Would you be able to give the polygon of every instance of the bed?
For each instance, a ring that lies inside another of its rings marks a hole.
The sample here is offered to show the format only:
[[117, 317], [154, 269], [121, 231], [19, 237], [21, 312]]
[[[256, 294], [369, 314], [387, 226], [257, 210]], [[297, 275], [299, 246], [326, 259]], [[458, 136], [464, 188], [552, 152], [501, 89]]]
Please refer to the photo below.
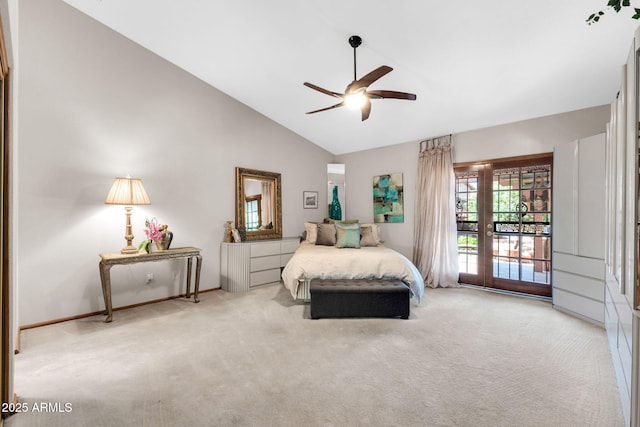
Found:
[[304, 240], [295, 252], [283, 270], [282, 277], [284, 285], [295, 299], [310, 300], [310, 282], [314, 279], [401, 279], [409, 288], [412, 296], [418, 303], [421, 299], [424, 291], [424, 282], [417, 268], [403, 255], [381, 244], [374, 246], [363, 246], [359, 248], [340, 248], [336, 246], [324, 245], [318, 245]]

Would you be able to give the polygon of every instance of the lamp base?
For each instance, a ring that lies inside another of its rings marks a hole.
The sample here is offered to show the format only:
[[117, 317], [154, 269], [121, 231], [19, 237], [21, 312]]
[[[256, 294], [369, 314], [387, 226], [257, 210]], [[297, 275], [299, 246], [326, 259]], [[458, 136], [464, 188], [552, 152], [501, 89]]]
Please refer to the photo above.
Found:
[[132, 246], [127, 246], [121, 250], [121, 253], [124, 254], [136, 254], [139, 252], [138, 249]]
[[127, 244], [121, 251], [122, 254], [134, 254], [138, 253], [138, 249], [133, 246], [133, 241], [134, 237], [132, 232], [131, 219], [131, 214], [132, 206], [125, 206], [126, 218], [126, 231], [124, 237], [127, 243]]

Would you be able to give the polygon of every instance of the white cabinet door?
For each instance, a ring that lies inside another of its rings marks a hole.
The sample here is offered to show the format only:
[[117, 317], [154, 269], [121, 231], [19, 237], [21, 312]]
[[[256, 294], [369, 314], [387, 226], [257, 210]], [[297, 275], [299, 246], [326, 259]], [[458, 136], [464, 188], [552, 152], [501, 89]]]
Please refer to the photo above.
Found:
[[552, 195], [553, 203], [553, 252], [571, 254], [575, 254], [577, 249], [575, 244], [577, 231], [577, 208], [576, 204], [577, 194], [577, 174], [578, 140], [573, 142], [556, 146], [554, 150], [553, 184], [554, 194]]
[[558, 146], [554, 148], [553, 209], [553, 302], [555, 307], [601, 324], [605, 322], [605, 309], [604, 304], [605, 282], [604, 252], [605, 246], [605, 135], [598, 135]]
[[584, 139], [579, 141], [578, 178], [578, 230], [577, 243], [578, 255], [591, 258], [604, 259], [605, 253], [605, 185], [606, 181], [605, 168], [606, 163], [605, 158], [606, 146], [603, 134]]

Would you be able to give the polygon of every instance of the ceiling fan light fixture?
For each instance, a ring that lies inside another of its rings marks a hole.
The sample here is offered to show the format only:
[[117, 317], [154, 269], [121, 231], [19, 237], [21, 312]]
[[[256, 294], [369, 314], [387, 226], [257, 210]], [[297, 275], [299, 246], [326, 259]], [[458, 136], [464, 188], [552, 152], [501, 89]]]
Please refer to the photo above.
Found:
[[366, 102], [367, 98], [363, 91], [359, 91], [354, 93], [346, 95], [344, 101], [346, 106], [353, 109], [360, 109]]
[[388, 98], [408, 100], [416, 100], [416, 94], [386, 90], [367, 90], [370, 85], [393, 70], [390, 66], [383, 65], [370, 72], [359, 79], [357, 78], [356, 55], [356, 48], [362, 43], [362, 39], [355, 35], [350, 37], [349, 42], [354, 51], [354, 78], [352, 82], [347, 85], [344, 93], [333, 92], [315, 85], [308, 82], [302, 83], [306, 86], [312, 89], [341, 100], [338, 104], [323, 108], [307, 112], [306, 114], [312, 114], [337, 108], [347, 106], [353, 109], [360, 109], [362, 113], [362, 121], [368, 120], [371, 110], [371, 99], [381, 99]]

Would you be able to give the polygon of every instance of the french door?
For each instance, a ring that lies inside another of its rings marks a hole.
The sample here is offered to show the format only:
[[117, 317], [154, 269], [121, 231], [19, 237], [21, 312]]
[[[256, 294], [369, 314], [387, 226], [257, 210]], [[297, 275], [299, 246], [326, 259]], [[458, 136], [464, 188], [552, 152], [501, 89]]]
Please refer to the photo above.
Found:
[[460, 282], [505, 290], [551, 297], [551, 230], [552, 154], [461, 165], [455, 166], [456, 184], [456, 211], [458, 234], [458, 247], [460, 274]]

